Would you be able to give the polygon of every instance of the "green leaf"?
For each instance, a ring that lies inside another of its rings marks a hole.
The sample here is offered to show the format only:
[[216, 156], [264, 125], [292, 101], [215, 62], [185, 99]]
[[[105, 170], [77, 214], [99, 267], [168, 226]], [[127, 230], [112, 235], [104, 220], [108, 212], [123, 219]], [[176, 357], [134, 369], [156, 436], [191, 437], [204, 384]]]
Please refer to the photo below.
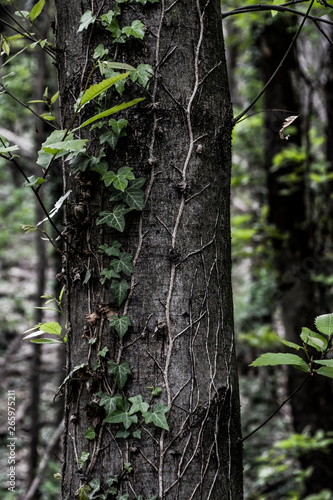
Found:
[[129, 414], [133, 414], [138, 412], [145, 413], [147, 412], [149, 408], [149, 404], [146, 402], [144, 402], [141, 395], [139, 395], [128, 398], [129, 400], [132, 404]]
[[324, 366], [315, 371], [317, 373], [324, 376], [331, 378], [333, 378], [333, 367], [330, 367]]
[[138, 38], [143, 39], [145, 34], [144, 27], [143, 23], [139, 20], [136, 20], [132, 22], [131, 26], [126, 26], [122, 29], [122, 33], [125, 33], [127, 37], [132, 36], [136, 38]]
[[146, 424], [153, 422], [155, 426], [156, 426], [166, 430], [169, 431], [169, 427], [166, 420], [165, 413], [169, 411], [168, 407], [163, 405], [163, 403], [159, 403], [154, 407], [153, 412], [147, 412], [143, 413], [143, 416], [145, 420]]
[[138, 98], [128, 102], [122, 103], [96, 115], [87, 120], [76, 129], [75, 130], [81, 129], [82, 128], [94, 122], [95, 121], [110, 115], [118, 112], [129, 107], [133, 106], [139, 102], [140, 102], [146, 99], [144, 98]]
[[138, 81], [139, 84], [146, 88], [149, 81], [152, 77], [154, 73], [154, 72], [151, 66], [147, 64], [140, 64], [135, 70], [130, 72], [130, 78], [133, 82]]
[[108, 187], [112, 184], [115, 188], [123, 192], [126, 188], [128, 184], [128, 180], [132, 180], [135, 178], [132, 172], [133, 169], [129, 167], [122, 167], [118, 169], [117, 174], [112, 171], [108, 171], [103, 175], [102, 179], [107, 187]]
[[123, 410], [117, 409], [106, 417], [103, 422], [110, 423], [122, 423], [126, 431], [131, 426], [132, 424], [133, 423], [137, 423], [138, 420], [136, 415], [129, 415], [127, 411]]
[[84, 93], [81, 99], [80, 104], [80, 108], [85, 104], [95, 98], [103, 92], [115, 84], [116, 82], [125, 78], [129, 75], [129, 73], [125, 73], [106, 79], [99, 83], [91, 85]]
[[258, 358], [250, 364], [250, 366], [257, 367], [264, 366], [287, 365], [292, 365], [304, 371], [309, 372], [309, 366], [305, 363], [303, 359], [296, 355], [287, 353], [265, 353]]
[[120, 253], [121, 253], [120, 249], [122, 245], [121, 244], [121, 243], [115, 240], [114, 242], [113, 240], [111, 247], [109, 245], [105, 244], [100, 246], [99, 249], [100, 251], [104, 252], [109, 256], [114, 256], [119, 257]]
[[144, 192], [140, 189], [139, 189], [134, 186], [129, 186], [124, 192], [123, 199], [127, 204], [130, 208], [132, 208], [136, 210], [141, 210], [144, 208], [145, 204], [145, 196]]
[[81, 469], [85, 462], [89, 459], [90, 453], [88, 452], [82, 452], [81, 455], [80, 459], [78, 461], [78, 465], [80, 469]]
[[42, 149], [47, 153], [54, 155], [60, 152], [66, 151], [66, 153], [69, 151], [77, 151], [82, 149], [88, 141], [87, 139], [75, 139], [77, 140], [66, 139], [66, 140], [59, 142], [48, 144], [44, 146], [42, 146]]
[[[59, 340], [54, 339], [42, 338], [40, 339], [36, 339], [30, 340], [31, 343], [40, 344], [63, 344], [63, 342]], [[26, 338], [28, 338], [27, 336]]]
[[96, 15], [93, 15], [91, 10], [87, 10], [81, 17], [80, 20], [80, 24], [79, 28], [77, 32], [80, 32], [88, 28], [88, 26], [96, 21]]
[[303, 347], [295, 343], [291, 342], [279, 337], [276, 334], [276, 338], [283, 344], [291, 348], [298, 350], [302, 348]]
[[324, 337], [320, 334], [316, 332], [311, 331], [309, 328], [303, 326], [302, 331], [300, 336], [304, 343], [316, 349], [316, 350], [321, 352], [327, 348], [327, 341], [325, 337]]
[[117, 403], [118, 403], [123, 400], [122, 399], [121, 395], [117, 394], [116, 394], [112, 397], [107, 393], [106, 393], [101, 392], [96, 395], [100, 397], [99, 405], [104, 407], [107, 415], [108, 415], [117, 409]]
[[108, 361], [108, 372], [114, 376], [115, 381], [117, 385], [122, 390], [131, 372], [129, 364], [125, 361], [120, 363], [120, 364], [115, 363], [113, 360], [109, 360], [111, 361]]
[[4, 154], [8, 152], [15, 151], [19, 149], [19, 146], [17, 145], [13, 145], [15, 146], [8, 146], [0, 147], [0, 154]]
[[25, 187], [34, 187], [38, 186], [47, 180], [42, 177], [40, 177], [36, 178], [33, 174], [32, 176], [28, 177], [28, 181], [24, 182], [23, 185]]
[[51, 105], [55, 103], [57, 100], [59, 96], [59, 91], [57, 91], [52, 97], [50, 103]]
[[127, 297], [130, 287], [126, 280], [123, 280], [119, 281], [115, 279], [113, 279], [111, 283], [111, 289], [118, 306], [119, 307], [120, 307], [122, 303]]
[[125, 220], [124, 215], [132, 210], [123, 204], [117, 204], [114, 209], [113, 212], [103, 211], [99, 214], [101, 218], [97, 219], [96, 225], [105, 223], [123, 233], [125, 226]]
[[105, 357], [106, 355], [109, 351], [108, 347], [105, 347], [96, 354], [102, 357]]
[[94, 494], [98, 492], [100, 489], [100, 479], [98, 478], [93, 478], [89, 483], [89, 485], [92, 489], [89, 496], [90, 499], [94, 498]]
[[116, 120], [113, 118], [109, 120], [109, 124], [112, 128], [115, 133], [119, 136], [120, 136], [123, 131], [124, 134], [124, 130], [123, 129], [127, 127], [128, 122], [126, 119], [122, 119]]
[[93, 426], [91, 426], [91, 428], [90, 426], [86, 432], [85, 437], [90, 440], [91, 440], [95, 439], [96, 435], [96, 434], [95, 430]]
[[129, 437], [130, 433], [129, 431], [125, 430], [121, 430], [117, 432], [115, 436], [117, 439], [124, 438], [122, 439], [127, 439]]
[[332, 334], [333, 332], [333, 313], [329, 313], [331, 314], [327, 314], [321, 315], [315, 318], [315, 324], [319, 332], [320, 332], [328, 336]]
[[31, 10], [29, 14], [30, 20], [33, 22], [40, 14], [45, 4], [45, 0], [39, 0], [34, 6]]
[[130, 276], [133, 272], [134, 270], [132, 262], [132, 255], [126, 252], [121, 252], [118, 259], [114, 259], [111, 261], [111, 265], [114, 270], [118, 273], [123, 272], [127, 275]]
[[333, 369], [333, 359], [323, 359], [321, 360], [315, 360], [316, 365], [317, 364], [320, 364], [328, 367], [332, 367]]
[[123, 337], [126, 333], [128, 329], [132, 324], [130, 318], [127, 316], [118, 317], [116, 316], [112, 316], [109, 318], [110, 324], [110, 326], [114, 327], [118, 334], [121, 339], [123, 338]]
[[152, 397], [160, 397], [160, 396], [162, 392], [162, 388], [158, 387], [154, 388], [156, 389], [153, 389], [151, 393]]
[[109, 49], [105, 49], [103, 44], [99, 44], [96, 48], [93, 55], [93, 59], [98, 59], [104, 57], [104, 55], [107, 55], [109, 51], [107, 50]]
[[99, 139], [101, 144], [104, 144], [106, 141], [112, 149], [115, 150], [117, 144], [119, 139], [118, 135], [113, 132], [114, 131], [109, 130], [101, 134], [101, 135]]
[[133, 432], [132, 434], [133, 438], [140, 439], [141, 439], [141, 431], [142, 430], [138, 429], [134, 431]]
[[52, 334], [56, 335], [61, 336], [62, 329], [61, 325], [57, 322], [46, 322], [48, 323], [43, 323], [39, 324], [39, 326], [40, 330], [46, 333]]
[[128, 71], [132, 71], [136, 69], [134, 67], [130, 65], [125, 63], [121, 63], [113, 61], [107, 61], [107, 67], [113, 69], [122, 69]]

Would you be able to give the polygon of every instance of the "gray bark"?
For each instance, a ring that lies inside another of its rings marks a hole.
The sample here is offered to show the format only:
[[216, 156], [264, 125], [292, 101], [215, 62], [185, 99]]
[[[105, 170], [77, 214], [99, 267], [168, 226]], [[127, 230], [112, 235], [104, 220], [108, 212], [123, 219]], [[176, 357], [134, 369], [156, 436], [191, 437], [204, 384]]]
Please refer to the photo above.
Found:
[[[108, 347], [111, 359], [129, 362], [132, 374], [123, 391], [128, 398], [142, 393], [144, 401], [150, 401], [150, 386], [163, 388], [161, 399], [170, 409], [167, 415], [170, 433], [145, 423], [142, 427], [142, 439], [115, 439], [113, 425], [98, 423], [99, 440], [94, 444], [85, 439], [96, 391], [105, 389], [104, 374], [86, 391], [87, 381], [73, 381], [67, 387], [65, 445], [62, 490], [62, 498], [74, 498], [78, 488], [94, 477], [100, 478], [102, 485], [109, 476], [120, 476], [120, 490], [131, 498], [157, 496], [164, 499], [242, 499], [242, 473], [238, 387], [234, 348], [232, 300], [230, 274], [229, 186], [230, 179], [232, 111], [229, 95], [221, 23], [219, 0], [180, 2], [162, 1], [143, 7], [138, 4], [125, 5], [121, 22], [128, 25], [134, 19], [143, 19], [146, 29], [145, 41], [133, 39], [118, 48], [118, 60], [137, 66], [140, 62], [151, 64], [156, 72], [142, 104], [120, 115], [130, 120], [126, 136], [109, 158], [113, 170], [124, 165], [133, 166], [136, 177], [146, 177], [146, 206], [142, 213], [132, 212], [127, 215], [126, 229], [123, 234], [95, 224], [99, 212], [107, 207], [107, 198], [97, 177], [89, 174], [72, 176], [65, 163], [65, 189], [73, 189], [67, 216], [68, 233], [71, 237], [66, 266], [68, 313], [71, 328], [68, 341], [68, 370], [88, 361], [91, 367], [98, 351], [88, 344], [87, 335], [96, 336], [98, 348]], [[92, 33], [77, 33], [80, 16], [91, 7], [89, 2], [56, 0], [59, 80], [63, 126], [68, 125], [74, 101], [90, 70], [91, 55], [98, 43], [115, 48], [97, 23]], [[99, 284], [99, 271], [108, 263], [98, 255], [98, 246], [115, 239], [121, 242], [125, 250], [134, 256], [135, 271], [131, 279], [129, 297], [118, 313], [129, 315], [133, 324], [121, 343], [110, 330], [105, 312], [114, 306], [111, 291]], [[83, 191], [89, 192], [89, 204], [84, 200], [85, 218], [78, 221], [73, 214], [73, 203], [83, 200]], [[90, 459], [83, 473], [78, 472], [76, 461], [83, 451], [90, 451]], [[142, 90], [137, 86], [127, 85], [127, 99], [141, 96]], [[82, 282], [87, 268], [94, 273], [86, 286]], [[129, 474], [123, 474], [124, 462], [130, 462], [134, 470]], [[107, 1], [102, 13], [114, 7], [114, 2]], [[86, 313], [100, 316], [89, 324]]]

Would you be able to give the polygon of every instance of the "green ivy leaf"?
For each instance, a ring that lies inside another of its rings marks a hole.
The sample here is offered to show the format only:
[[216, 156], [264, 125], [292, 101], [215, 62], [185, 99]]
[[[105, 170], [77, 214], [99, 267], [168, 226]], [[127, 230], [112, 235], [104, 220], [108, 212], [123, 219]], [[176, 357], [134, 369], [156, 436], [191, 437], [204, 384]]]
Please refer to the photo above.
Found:
[[98, 59], [104, 57], [104, 55], [108, 55], [108, 49], [105, 49], [103, 44], [99, 44], [96, 48], [93, 55], [93, 59]]
[[98, 478], [94, 478], [89, 482], [89, 486], [93, 489], [92, 490], [89, 495], [89, 499], [95, 498], [94, 497], [95, 493], [97, 493], [100, 489], [100, 479]]
[[115, 240], [116, 241], [113, 241], [111, 246], [110, 246], [106, 244], [100, 246], [99, 249], [100, 251], [104, 252], [109, 256], [114, 256], [119, 257], [120, 253], [121, 253], [120, 249], [122, 245], [121, 244], [121, 243]]
[[108, 187], [112, 184], [115, 188], [123, 192], [126, 188], [128, 184], [128, 180], [133, 180], [135, 177], [132, 172], [133, 168], [124, 166], [118, 169], [117, 174], [112, 171], [108, 171], [103, 175], [102, 179], [107, 187]]
[[77, 151], [82, 150], [88, 141], [87, 139], [77, 139], [73, 140], [69, 139], [66, 139], [66, 140], [59, 142], [48, 144], [44, 146], [42, 146], [42, 148], [45, 152], [49, 154], [54, 155], [60, 152]]
[[113, 279], [111, 283], [111, 289], [118, 306], [119, 307], [120, 307], [122, 303], [127, 297], [130, 287], [126, 280], [122, 279], [124, 280], [119, 281], [115, 279]]
[[45, 0], [39, 0], [34, 6], [31, 10], [29, 14], [30, 20], [33, 22], [40, 14], [45, 4]]
[[139, 410], [142, 414], [147, 412], [149, 408], [149, 404], [146, 402], [144, 402], [141, 395], [137, 395], [137, 396], [130, 397], [129, 400], [132, 404], [129, 414], [133, 414], [139, 412]]
[[144, 208], [145, 204], [145, 195], [143, 191], [133, 186], [129, 186], [124, 192], [123, 199], [127, 204], [130, 208], [137, 210], [141, 210]]
[[105, 223], [123, 233], [125, 226], [125, 220], [124, 215], [132, 210], [123, 204], [117, 204], [114, 209], [113, 212], [103, 211], [99, 214], [101, 218], [97, 219], [96, 224], [99, 225]]
[[136, 70], [130, 72], [130, 79], [134, 82], [136, 81], [145, 88], [148, 88], [148, 84], [149, 80], [153, 77], [154, 72], [151, 66], [147, 64], [140, 64], [136, 69]]
[[122, 103], [122, 104], [113, 107], [92, 117], [79, 126], [76, 130], [80, 129], [94, 122], [95, 121], [110, 115], [118, 112], [129, 107], [133, 106], [139, 102], [140, 102], [146, 99], [144, 98], [138, 98], [131, 101]]
[[143, 413], [143, 416], [145, 420], [146, 424], [153, 422], [155, 426], [156, 426], [166, 430], [169, 431], [169, 427], [166, 420], [165, 413], [169, 411], [168, 407], [163, 405], [163, 403], [159, 403], [154, 407], [153, 412], [147, 412]]
[[96, 436], [96, 434], [95, 430], [93, 426], [91, 426], [91, 428], [90, 426], [86, 432], [85, 437], [90, 440], [94, 440]]
[[110, 130], [109, 130], [100, 135], [100, 143], [103, 144], [106, 142], [107, 142], [112, 149], [115, 150], [117, 144], [119, 139], [119, 136], [112, 131]]
[[127, 316], [118, 317], [116, 316], [110, 316], [109, 320], [110, 322], [110, 326], [114, 327], [118, 334], [121, 340], [123, 337], [126, 333], [128, 329], [132, 324], [130, 318]]
[[81, 99], [80, 104], [80, 108], [85, 104], [92, 100], [115, 84], [118, 81], [126, 78], [130, 73], [125, 73], [106, 79], [102, 80], [102, 82], [95, 84], [91, 85], [84, 93]]
[[249, 365], [255, 367], [265, 366], [286, 365], [290, 365], [294, 366], [302, 371], [309, 372], [309, 366], [305, 363], [303, 359], [296, 355], [287, 353], [265, 353], [260, 356], [254, 361]]
[[143, 39], [145, 34], [144, 27], [143, 23], [139, 20], [136, 20], [132, 22], [131, 26], [126, 26], [122, 29], [122, 33], [125, 33], [127, 37], [132, 36], [136, 38], [138, 38]]
[[123, 400], [122, 399], [121, 395], [117, 394], [111, 397], [108, 393], [100, 392], [96, 394], [98, 395], [96, 396], [100, 397], [99, 405], [104, 407], [107, 415], [108, 415], [117, 409], [117, 403], [118, 403]]
[[81, 17], [80, 20], [80, 24], [79, 28], [77, 32], [80, 32], [88, 28], [88, 26], [96, 21], [96, 15], [93, 15], [91, 10], [87, 10]]
[[329, 314], [327, 314], [321, 315], [315, 318], [315, 324], [319, 332], [320, 332], [328, 336], [332, 334], [333, 332], [333, 313]]
[[[81, 469], [85, 462], [89, 459], [90, 453], [88, 452], [82, 452], [81, 455], [80, 460], [79, 458], [78, 463], [79, 469]], [[89, 490], [90, 492], [90, 489]]]
[[114, 376], [115, 381], [117, 385], [122, 390], [131, 372], [129, 364], [125, 361], [120, 363], [120, 364], [115, 363], [113, 360], [109, 360], [111, 361], [108, 361], [108, 372]]
[[132, 262], [132, 255], [126, 252], [121, 252], [118, 259], [114, 259], [111, 261], [111, 265], [114, 270], [118, 273], [123, 272], [127, 275], [130, 276], [133, 272], [134, 270]]
[[132, 424], [133, 423], [137, 423], [137, 416], [135, 415], [132, 416], [128, 414], [128, 412], [118, 409], [120, 410], [116, 410], [109, 415], [104, 420], [104, 422], [109, 423], [122, 423], [126, 431]]
[[129, 437], [130, 433], [129, 431], [125, 430], [121, 430], [117, 432], [115, 436], [118, 439], [122, 438], [123, 439], [127, 439]]

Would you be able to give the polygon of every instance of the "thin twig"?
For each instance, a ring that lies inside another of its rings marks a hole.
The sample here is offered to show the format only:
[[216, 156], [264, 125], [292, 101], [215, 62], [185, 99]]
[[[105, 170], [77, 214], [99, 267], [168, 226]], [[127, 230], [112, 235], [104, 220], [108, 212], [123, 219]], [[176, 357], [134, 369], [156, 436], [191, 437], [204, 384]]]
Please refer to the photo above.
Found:
[[249, 438], [259, 430], [271, 420], [290, 399], [300, 390], [309, 379], [312, 375], [310, 372], [305, 379], [303, 381], [293, 392], [287, 399], [283, 401], [275, 411], [260, 425], [252, 431], [241, 440], [243, 442]]
[[254, 105], [260, 98], [264, 93], [282, 66], [284, 62], [289, 54], [297, 39], [303, 27], [315, 0], [312, 0], [304, 17], [298, 29], [281, 61], [271, 77], [260, 92], [244, 111], [237, 116], [233, 121], [234, 124], [238, 122]]

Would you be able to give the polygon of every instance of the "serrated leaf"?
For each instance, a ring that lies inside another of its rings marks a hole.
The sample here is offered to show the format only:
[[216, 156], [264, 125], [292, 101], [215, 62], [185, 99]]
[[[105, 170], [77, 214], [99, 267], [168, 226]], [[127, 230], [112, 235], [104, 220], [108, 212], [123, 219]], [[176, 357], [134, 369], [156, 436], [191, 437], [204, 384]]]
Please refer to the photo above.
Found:
[[61, 325], [57, 322], [49, 322], [45, 323], [41, 323], [39, 326], [40, 330], [41, 330], [46, 333], [52, 334], [60, 336], [62, 331], [62, 329]]
[[166, 420], [165, 413], [169, 411], [168, 407], [163, 405], [163, 403], [159, 403], [154, 407], [153, 412], [147, 412], [143, 413], [143, 416], [145, 420], [146, 424], [153, 422], [155, 426], [156, 426], [166, 430], [169, 431], [169, 427]]
[[39, 0], [34, 6], [31, 10], [29, 14], [30, 20], [33, 22], [40, 14], [45, 4], [45, 0]]
[[129, 364], [125, 361], [120, 363], [120, 364], [115, 363], [113, 360], [109, 360], [111, 361], [108, 361], [108, 372], [114, 376], [115, 381], [117, 385], [122, 390], [131, 372]]
[[123, 338], [123, 337], [126, 333], [128, 329], [132, 324], [130, 318], [127, 316], [118, 317], [116, 316], [110, 316], [109, 320], [110, 322], [110, 326], [114, 327], [118, 334], [121, 339]]
[[42, 177], [40, 177], [36, 178], [33, 174], [32, 176], [28, 177], [28, 181], [24, 182], [22, 186], [25, 187], [35, 187], [40, 185], [47, 180]]
[[149, 408], [149, 404], [148, 403], [143, 401], [142, 396], [143, 395], [139, 395], [128, 398], [128, 399], [132, 404], [129, 414], [133, 414], [139, 412], [143, 413], [147, 412]]
[[119, 281], [115, 279], [113, 279], [111, 283], [111, 289], [114, 297], [117, 303], [118, 307], [120, 307], [122, 303], [127, 297], [130, 287], [126, 280], [123, 280]]
[[324, 337], [320, 334], [316, 332], [311, 331], [309, 328], [303, 326], [302, 331], [300, 336], [304, 343], [314, 348], [318, 351], [322, 351], [326, 349], [327, 345], [327, 341], [325, 337]]
[[117, 82], [127, 77], [129, 72], [122, 74], [106, 79], [99, 83], [91, 85], [85, 92], [82, 97], [80, 103], [80, 107], [81, 107], [88, 102], [95, 98], [103, 92], [112, 86]]
[[88, 10], [81, 16], [80, 20], [80, 24], [79, 28], [77, 32], [80, 32], [88, 28], [89, 25], [95, 22], [96, 18], [96, 15], [93, 15], [91, 10]]
[[333, 313], [329, 313], [331, 314], [326, 314], [318, 316], [315, 319], [315, 324], [318, 331], [328, 336], [332, 334], [333, 332]]
[[87, 120], [76, 129], [74, 130], [77, 130], [87, 126], [95, 121], [110, 115], [118, 112], [129, 107], [133, 106], [139, 102], [140, 102], [146, 99], [144, 98], [138, 98], [131, 101], [120, 104], [109, 109], [94, 116]]
[[281, 338], [276, 335], [276, 338], [283, 344], [291, 348], [298, 350], [302, 348], [303, 347], [295, 343], [288, 341], [285, 339]]
[[309, 372], [309, 368], [303, 359], [298, 356], [294, 354], [284, 353], [265, 353], [260, 356], [254, 361], [249, 365], [255, 367], [265, 366], [286, 365], [292, 365], [304, 371]]

